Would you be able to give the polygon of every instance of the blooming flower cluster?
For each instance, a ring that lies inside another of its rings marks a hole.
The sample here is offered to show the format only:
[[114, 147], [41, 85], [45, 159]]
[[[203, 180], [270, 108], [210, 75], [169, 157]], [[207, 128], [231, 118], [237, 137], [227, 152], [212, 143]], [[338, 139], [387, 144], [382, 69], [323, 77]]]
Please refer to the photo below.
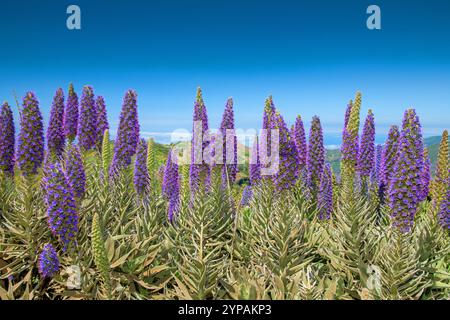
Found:
[[399, 228], [402, 232], [409, 232], [413, 224], [414, 217], [420, 200], [420, 196], [422, 189], [423, 151], [423, 146], [422, 133], [419, 119], [414, 109], [410, 109], [405, 112], [398, 149], [397, 158], [391, 180], [389, 186], [389, 196], [388, 202], [391, 209], [391, 217], [395, 226]]
[[299, 172], [298, 155], [294, 140], [291, 139], [289, 131], [283, 117], [277, 112], [273, 115], [273, 120], [271, 124], [271, 129], [276, 129], [279, 133], [279, 168], [277, 172], [274, 176], [274, 181], [275, 185], [279, 191], [288, 190], [294, 186], [297, 180]]
[[380, 168], [380, 185], [381, 193], [388, 189], [387, 188], [391, 181], [394, 173], [394, 167], [397, 156], [398, 147], [400, 134], [398, 126], [391, 126], [390, 131], [389, 129], [388, 137], [383, 149]]
[[44, 142], [43, 119], [39, 107], [38, 101], [34, 93], [28, 91], [23, 100], [23, 107], [21, 112], [20, 127], [16, 160], [21, 171], [24, 176], [29, 176], [37, 173], [38, 168], [40, 168], [44, 159]]
[[174, 156], [172, 150], [170, 150], [169, 153], [164, 171], [163, 185], [162, 189], [165, 196], [169, 200], [168, 215], [169, 220], [172, 221], [174, 216], [178, 211], [180, 199], [179, 200], [180, 188], [180, 183], [177, 160]]
[[209, 135], [209, 130], [208, 119], [206, 107], [203, 100], [201, 88], [198, 88], [196, 100], [194, 107], [193, 124], [193, 134], [191, 144], [191, 154], [190, 177], [190, 184], [191, 190], [195, 192], [200, 186], [208, 187], [210, 180], [210, 166], [203, 158], [204, 153], [206, 148], [208, 148], [209, 143], [203, 139], [203, 135]]
[[306, 166], [307, 158], [307, 147], [305, 131], [303, 123], [301, 116], [297, 116], [295, 123], [292, 130], [291, 131], [291, 136], [294, 140], [297, 152], [298, 160], [299, 170], [301, 170]]
[[78, 97], [74, 89], [73, 84], [69, 84], [69, 91], [64, 114], [64, 128], [65, 134], [70, 143], [72, 141], [76, 138], [78, 129], [78, 120], [79, 112]]
[[38, 269], [40, 274], [42, 278], [51, 278], [55, 276], [59, 270], [60, 266], [58, 256], [54, 247], [50, 244], [45, 244], [39, 256], [38, 263]]
[[345, 120], [346, 124], [343, 131], [343, 140], [341, 148], [342, 157], [341, 166], [341, 174], [343, 182], [353, 185], [358, 162], [359, 148], [359, 130], [360, 120], [361, 98], [361, 93], [358, 91], [354, 103], [351, 103], [347, 109], [346, 118]]
[[63, 91], [60, 87], [56, 92], [52, 104], [50, 118], [46, 136], [47, 140], [47, 147], [49, 152], [58, 157], [62, 155], [65, 145], [64, 118], [64, 95]]
[[123, 169], [127, 167], [131, 164], [131, 157], [136, 153], [136, 149], [139, 141], [139, 126], [137, 110], [137, 95], [135, 91], [129, 90], [125, 95], [122, 108], [117, 136], [114, 146], [114, 153], [112, 163], [110, 169], [110, 175], [113, 176]]
[[59, 163], [58, 163], [48, 165], [44, 179], [45, 197], [45, 202], [47, 206], [47, 211], [48, 223], [53, 235], [57, 237], [61, 242], [65, 251], [71, 244], [76, 244], [76, 239], [78, 228], [78, 215], [74, 195], [62, 167]]
[[[276, 110], [273, 101], [272, 96], [269, 96], [265, 102], [265, 106], [263, 114], [263, 119], [262, 130], [261, 134], [259, 138], [259, 153], [260, 169], [269, 169], [272, 164], [267, 160], [271, 158], [271, 148], [272, 140], [271, 129], [273, 129], [273, 117], [275, 116]], [[261, 175], [261, 178], [270, 178], [270, 175]], [[264, 154], [266, 159], [262, 159]], [[263, 170], [268, 172], [271, 170]]]
[[67, 178], [69, 184], [73, 191], [75, 198], [80, 199], [84, 198], [85, 190], [85, 172], [83, 163], [80, 151], [78, 146], [71, 146], [67, 152], [65, 166]]
[[431, 171], [430, 173], [431, 167], [431, 162], [428, 153], [428, 149], [426, 148], [424, 149], [424, 153], [423, 168], [421, 174], [421, 184], [422, 182], [420, 197], [419, 197], [421, 202], [427, 199], [429, 193], [429, 189], [431, 177]]
[[96, 100], [97, 118], [98, 137], [97, 138], [97, 146], [100, 150], [102, 143], [103, 137], [105, 130], [109, 129], [109, 123], [108, 123], [106, 107], [104, 99], [102, 96], [98, 96]]
[[147, 145], [146, 140], [142, 138], [138, 146], [134, 170], [134, 186], [137, 194], [142, 195], [148, 190], [150, 179], [146, 164], [147, 158]]
[[240, 204], [243, 208], [244, 207], [249, 205], [253, 195], [252, 188], [251, 186], [247, 185], [244, 189], [242, 195]]
[[78, 126], [78, 138], [80, 147], [84, 150], [90, 150], [96, 145], [98, 137], [97, 111], [95, 103], [93, 87], [89, 86], [85, 86], [83, 89], [80, 106], [80, 110]]
[[259, 154], [259, 145], [258, 136], [255, 136], [253, 143], [251, 152], [251, 156], [249, 168], [249, 172], [251, 185], [256, 185], [261, 178], [261, 172]]
[[0, 172], [2, 171], [12, 176], [14, 172], [14, 161], [15, 139], [15, 129], [12, 111], [8, 103], [5, 102], [1, 107], [0, 114]]
[[330, 219], [333, 209], [333, 182], [331, 166], [328, 162], [324, 167], [320, 182], [318, 195], [317, 196], [317, 205], [319, 213], [319, 219], [324, 220]]
[[[220, 127], [220, 131], [222, 135], [223, 139], [223, 150], [222, 148], [223, 156], [222, 177], [222, 181], [223, 185], [231, 184], [235, 181], [238, 169], [237, 162], [237, 138], [234, 131], [235, 127], [234, 120], [233, 101], [230, 97], [227, 101], [221, 123]], [[229, 149], [233, 151], [231, 158], [229, 160], [227, 153]]]
[[318, 188], [325, 163], [325, 150], [323, 140], [323, 133], [321, 123], [319, 117], [313, 116], [312, 122], [310, 130], [308, 151], [307, 164], [308, 178], [308, 182], [315, 191]]
[[369, 110], [364, 126], [361, 139], [358, 156], [358, 161], [357, 165], [358, 167], [358, 171], [361, 177], [369, 177], [374, 167], [375, 162], [375, 129], [374, 116], [371, 110]]

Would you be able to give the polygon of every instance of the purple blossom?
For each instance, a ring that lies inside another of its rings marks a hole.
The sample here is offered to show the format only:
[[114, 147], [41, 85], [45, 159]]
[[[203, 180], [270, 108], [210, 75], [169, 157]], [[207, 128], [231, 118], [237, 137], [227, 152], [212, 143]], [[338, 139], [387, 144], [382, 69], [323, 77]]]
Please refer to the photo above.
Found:
[[[273, 118], [276, 112], [276, 109], [273, 102], [272, 96], [269, 96], [265, 102], [265, 106], [263, 116], [262, 132], [259, 138], [259, 158], [261, 163], [262, 156], [269, 158], [271, 157], [271, 129], [273, 129]], [[263, 169], [269, 169], [272, 164], [264, 161], [259, 165]], [[270, 175], [265, 175], [261, 178], [270, 178]], [[265, 155], [263, 154], [265, 150]]]
[[28, 92], [23, 100], [23, 107], [21, 111], [20, 127], [20, 131], [18, 139], [18, 144], [16, 160], [21, 171], [24, 176], [32, 175], [37, 173], [37, 169], [41, 167], [44, 157], [44, 140], [43, 121], [41, 113], [39, 109], [39, 104], [34, 93]]
[[250, 181], [253, 186], [260, 181], [261, 177], [261, 172], [259, 154], [259, 149], [258, 136], [255, 136], [251, 152], [251, 156], [250, 163], [249, 167]]
[[359, 173], [361, 177], [369, 177], [374, 167], [375, 155], [375, 131], [374, 116], [371, 110], [369, 110], [363, 129], [358, 156], [358, 160], [357, 167]]
[[164, 172], [163, 186], [162, 188], [164, 196], [169, 200], [168, 215], [169, 220], [172, 221], [174, 216], [177, 212], [179, 207], [179, 201], [180, 185], [178, 168], [177, 159], [174, 157], [173, 159], [173, 150], [170, 150], [167, 160]]
[[190, 177], [190, 184], [191, 190], [195, 192], [199, 187], [204, 186], [205, 188], [209, 186], [210, 178], [210, 167], [208, 163], [206, 163], [203, 157], [205, 151], [208, 147], [209, 143], [203, 139], [203, 135], [209, 135], [209, 129], [207, 111], [202, 96], [201, 88], [198, 88], [196, 100], [194, 107], [193, 124], [193, 133], [191, 144], [191, 154]]
[[324, 167], [320, 182], [318, 195], [317, 196], [317, 203], [319, 214], [319, 220], [326, 220], [330, 219], [333, 209], [333, 187], [331, 166], [328, 162]]
[[389, 131], [387, 140], [384, 146], [382, 154], [380, 169], [380, 187], [382, 190], [386, 189], [389, 185], [393, 175], [394, 171], [394, 167], [396, 159], [398, 149], [399, 137], [400, 135], [398, 126], [392, 126]]
[[50, 153], [51, 153], [57, 157], [61, 156], [64, 150], [65, 144], [64, 121], [64, 92], [60, 87], [56, 92], [52, 104], [50, 118], [46, 136], [47, 140], [47, 147]]
[[252, 187], [248, 185], [244, 188], [242, 195], [240, 205], [243, 207], [245, 207], [249, 205], [251, 200], [253, 196]]
[[5, 102], [2, 106], [0, 112], [0, 170], [12, 176], [14, 173], [14, 163], [15, 141], [15, 129], [13, 117], [13, 114], [9, 105]]
[[147, 157], [147, 144], [145, 139], [141, 139], [137, 150], [137, 154], [135, 162], [134, 173], [134, 185], [136, 193], [141, 196], [145, 194], [149, 187], [150, 179], [146, 163]]
[[98, 96], [96, 100], [96, 109], [98, 114], [97, 117], [98, 136], [97, 145], [100, 149], [102, 143], [103, 137], [105, 130], [109, 129], [109, 123], [108, 123], [106, 107], [104, 99], [102, 96]]
[[319, 117], [313, 116], [312, 122], [310, 130], [307, 162], [308, 182], [313, 189], [315, 189], [318, 187], [325, 163], [325, 151], [323, 141], [323, 133], [321, 123]]
[[352, 107], [353, 103], [351, 100], [347, 106], [346, 113], [345, 112], [344, 128], [347, 128], [350, 118], [351, 112]]
[[50, 244], [46, 244], [43, 249], [39, 256], [38, 263], [38, 267], [39, 273], [42, 278], [51, 278], [55, 276], [59, 270], [60, 265], [57, 253], [53, 246]]
[[96, 144], [98, 137], [97, 111], [95, 103], [93, 88], [90, 86], [85, 86], [82, 93], [78, 127], [78, 138], [81, 149], [85, 150], [89, 150], [93, 148]]
[[[236, 178], [237, 173], [238, 169], [237, 162], [237, 138], [235, 134], [234, 116], [233, 105], [233, 101], [230, 97], [227, 101], [221, 124], [220, 129], [223, 139], [223, 162], [224, 166], [222, 168], [222, 181], [223, 185], [233, 184]], [[232, 150], [231, 159], [227, 158], [228, 149]]]
[[137, 95], [135, 91], [129, 90], [125, 95], [122, 108], [117, 136], [114, 146], [114, 154], [110, 171], [110, 175], [113, 176], [123, 169], [127, 167], [131, 164], [131, 157], [135, 154], [139, 140], [139, 126], [137, 110]]
[[374, 164], [375, 162], [374, 168], [371, 173], [371, 183], [373, 186], [378, 185], [379, 185], [380, 181], [380, 175], [381, 161], [383, 149], [383, 146], [381, 145], [377, 145], [375, 148], [375, 159]]
[[80, 199], [84, 198], [85, 190], [85, 172], [83, 163], [80, 151], [78, 146], [71, 146], [67, 152], [65, 166], [67, 178], [69, 184], [73, 191], [75, 198]]
[[423, 151], [423, 144], [421, 128], [418, 116], [416, 114], [414, 109], [410, 109], [405, 112], [398, 149], [397, 158], [388, 190], [389, 196], [388, 200], [391, 211], [391, 216], [394, 226], [398, 227], [402, 232], [409, 232], [413, 224], [414, 217], [420, 200], [420, 194], [422, 190]]
[[424, 155], [423, 166], [421, 174], [421, 191], [419, 197], [420, 201], [426, 201], [429, 193], [429, 190], [431, 178], [431, 161], [428, 155], [428, 150], [424, 148]]
[[278, 171], [274, 176], [274, 181], [275, 185], [279, 191], [288, 190], [294, 186], [297, 180], [299, 172], [297, 148], [296, 150], [295, 142], [291, 139], [289, 131], [283, 117], [277, 111], [273, 118], [271, 129], [276, 129], [279, 133], [279, 167]]
[[74, 89], [73, 84], [69, 84], [69, 92], [67, 100], [66, 107], [64, 114], [64, 128], [66, 137], [69, 141], [73, 141], [77, 135], [78, 125], [78, 114], [79, 112], [78, 97]]
[[291, 137], [292, 137], [295, 143], [297, 154], [299, 168], [302, 169], [306, 166], [307, 160], [307, 148], [306, 137], [303, 122], [300, 116], [297, 116], [295, 124], [292, 129]]
[[58, 163], [48, 165], [44, 179], [45, 202], [47, 206], [47, 211], [48, 223], [53, 235], [57, 237], [61, 242], [65, 251], [72, 244], [76, 244], [76, 240], [78, 229], [78, 217], [74, 195], [72, 190], [60, 164]]

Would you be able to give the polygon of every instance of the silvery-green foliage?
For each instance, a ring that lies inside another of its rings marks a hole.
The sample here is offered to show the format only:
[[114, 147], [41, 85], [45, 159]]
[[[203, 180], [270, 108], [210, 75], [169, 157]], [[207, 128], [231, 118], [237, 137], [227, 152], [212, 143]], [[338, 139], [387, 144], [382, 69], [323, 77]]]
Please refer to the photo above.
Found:
[[202, 190], [196, 194], [191, 205], [187, 207], [181, 208], [177, 218], [168, 226], [167, 235], [169, 242], [169, 257], [175, 282], [173, 290], [173, 296], [182, 299], [198, 299], [219, 298], [223, 297], [225, 291], [219, 284], [221, 279], [225, 277], [225, 273], [230, 262], [230, 254], [228, 248], [231, 242], [233, 211], [228, 194], [218, 186], [213, 184], [210, 191], [206, 193]]

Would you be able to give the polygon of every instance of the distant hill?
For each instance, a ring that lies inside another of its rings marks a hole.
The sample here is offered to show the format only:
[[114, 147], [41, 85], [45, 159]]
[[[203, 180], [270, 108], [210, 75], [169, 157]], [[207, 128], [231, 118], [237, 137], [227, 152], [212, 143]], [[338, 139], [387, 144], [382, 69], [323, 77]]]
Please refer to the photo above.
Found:
[[[424, 139], [424, 144], [428, 149], [430, 158], [432, 165], [432, 172], [434, 172], [434, 168], [436, 163], [438, 154], [439, 146], [441, 140], [441, 136], [432, 136]], [[326, 160], [331, 166], [333, 170], [338, 175], [340, 171], [340, 164], [341, 152], [337, 148], [332, 150], [326, 150]], [[248, 177], [248, 167], [250, 151], [248, 147], [241, 145], [243, 152], [238, 155], [240, 160], [246, 159], [245, 165], [239, 165], [239, 172], [238, 179]], [[163, 144], [155, 143], [156, 152], [157, 156], [157, 161], [159, 165], [163, 165], [167, 156], [170, 146]], [[182, 142], [182, 144], [186, 144], [188, 142]]]

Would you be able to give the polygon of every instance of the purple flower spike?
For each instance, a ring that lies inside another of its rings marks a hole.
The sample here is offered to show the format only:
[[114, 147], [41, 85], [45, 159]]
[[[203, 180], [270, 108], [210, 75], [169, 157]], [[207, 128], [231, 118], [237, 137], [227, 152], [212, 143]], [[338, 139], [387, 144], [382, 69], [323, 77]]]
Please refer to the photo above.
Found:
[[392, 126], [389, 131], [387, 140], [383, 149], [380, 170], [380, 187], [385, 190], [389, 185], [393, 175], [394, 171], [394, 167], [396, 159], [400, 134], [398, 126]]
[[39, 104], [36, 97], [33, 92], [28, 92], [23, 100], [23, 107], [21, 112], [20, 127], [20, 131], [18, 139], [18, 146], [16, 160], [21, 171], [24, 176], [28, 176], [36, 174], [39, 167], [41, 167], [44, 157], [44, 138], [43, 121], [41, 113], [39, 109]]
[[347, 128], [350, 118], [351, 112], [352, 107], [353, 103], [351, 100], [347, 106], [346, 113], [345, 112], [344, 128]]
[[85, 86], [82, 93], [78, 127], [78, 136], [79, 144], [82, 150], [89, 150], [93, 148], [96, 144], [98, 137], [97, 111], [95, 103], [93, 88], [90, 86]]
[[146, 163], [147, 157], [147, 145], [146, 140], [142, 138], [138, 146], [137, 154], [135, 162], [134, 175], [134, 185], [136, 193], [141, 196], [145, 194], [148, 189], [150, 181], [149, 173], [148, 172]]
[[429, 190], [431, 178], [431, 161], [428, 155], [428, 149], [424, 148], [424, 153], [423, 168], [421, 174], [421, 181], [422, 185], [421, 186], [420, 201], [426, 201], [429, 193]]
[[393, 225], [397, 227], [403, 232], [409, 232], [413, 224], [414, 218], [420, 199], [420, 195], [422, 191], [423, 150], [423, 143], [420, 123], [414, 109], [410, 109], [405, 112], [401, 134], [398, 149], [397, 157], [389, 187], [389, 204], [391, 211], [391, 217], [393, 221]]
[[193, 132], [194, 132], [191, 143], [191, 154], [190, 177], [190, 184], [191, 190], [195, 192], [198, 188], [202, 186], [206, 189], [209, 185], [210, 179], [210, 167], [203, 158], [205, 151], [209, 144], [202, 136], [209, 134], [209, 129], [207, 111], [203, 99], [201, 89], [198, 88], [196, 100], [194, 107], [193, 124]]
[[97, 146], [100, 148], [102, 143], [103, 137], [105, 130], [109, 129], [109, 123], [108, 123], [106, 107], [104, 99], [102, 96], [98, 96], [96, 100], [96, 107], [98, 115], [97, 116], [98, 138], [97, 142]]
[[78, 229], [78, 216], [73, 192], [59, 162], [54, 164], [49, 164], [44, 178], [45, 202], [47, 206], [47, 211], [48, 223], [53, 235], [57, 237], [63, 245], [64, 251], [72, 244], [76, 244], [76, 240]]
[[70, 142], [76, 138], [78, 129], [78, 118], [79, 112], [78, 97], [74, 89], [73, 84], [69, 84], [69, 92], [65, 111], [64, 116], [64, 126], [65, 134], [67, 138]]
[[379, 186], [380, 181], [380, 177], [381, 159], [382, 158], [383, 146], [381, 145], [377, 145], [375, 148], [375, 162], [374, 168], [371, 173], [371, 184], [374, 186]]
[[245, 207], [249, 205], [251, 200], [253, 196], [253, 194], [251, 186], [247, 185], [244, 189], [243, 191], [241, 200], [240, 205], [243, 207]]
[[261, 179], [261, 172], [259, 154], [259, 149], [258, 136], [255, 136], [252, 147], [250, 163], [249, 167], [250, 179], [251, 185], [253, 186], [258, 183]]
[[307, 160], [307, 148], [306, 137], [303, 122], [300, 116], [299, 115], [296, 119], [295, 125], [294, 125], [291, 136], [294, 140], [298, 156], [298, 161], [299, 169], [301, 170], [306, 166]]
[[122, 108], [117, 136], [114, 146], [114, 154], [111, 167], [110, 168], [110, 175], [113, 176], [123, 169], [130, 165], [132, 156], [136, 153], [137, 146], [139, 142], [139, 126], [137, 110], [137, 95], [135, 91], [129, 90], [125, 95]]
[[357, 167], [359, 173], [361, 177], [369, 177], [374, 167], [375, 155], [375, 129], [374, 116], [371, 110], [369, 110], [364, 126], [360, 144]]
[[321, 123], [319, 117], [314, 116], [312, 122], [310, 130], [307, 162], [308, 180], [309, 184], [315, 189], [318, 187], [325, 163], [325, 151], [323, 141], [323, 133]]
[[50, 118], [46, 136], [47, 140], [47, 147], [50, 152], [55, 156], [60, 157], [64, 150], [65, 145], [64, 122], [64, 91], [60, 88], [56, 92], [52, 104]]
[[333, 187], [331, 166], [327, 163], [324, 167], [324, 170], [320, 182], [318, 195], [317, 204], [319, 212], [319, 220], [326, 220], [330, 219], [333, 209]]
[[39, 256], [38, 263], [38, 271], [42, 278], [51, 278], [55, 276], [59, 270], [60, 265], [58, 257], [55, 248], [50, 244], [46, 244], [43, 249]]
[[80, 151], [78, 146], [71, 146], [68, 151], [66, 157], [66, 161], [65, 165], [67, 178], [69, 184], [73, 191], [74, 195], [77, 199], [83, 199], [85, 192], [85, 173], [84, 166], [82, 160]]
[[[222, 182], [224, 186], [228, 185], [228, 184], [232, 185], [235, 181], [238, 169], [237, 162], [237, 138], [235, 134], [234, 116], [233, 105], [233, 101], [230, 97], [227, 101], [221, 124], [220, 129], [223, 139], [223, 162], [224, 166], [222, 168]], [[234, 151], [232, 153], [231, 159], [227, 158], [227, 153], [229, 149]]]
[[179, 206], [179, 202], [180, 184], [179, 177], [178, 166], [176, 158], [172, 154], [174, 150], [170, 150], [167, 160], [164, 172], [163, 186], [162, 188], [164, 196], [169, 200], [168, 215], [169, 219], [172, 223], [174, 215], [177, 213]]
[[[273, 119], [275, 117], [276, 109], [273, 102], [272, 96], [269, 96], [265, 102], [265, 106], [263, 116], [262, 132], [259, 138], [259, 156], [260, 160], [263, 159], [264, 152], [266, 157], [271, 158], [271, 130], [274, 126]], [[271, 163], [266, 163], [262, 160], [261, 167], [263, 169], [270, 169]], [[271, 178], [271, 176], [266, 174], [261, 176], [261, 178], [265, 179], [267, 178]]]
[[298, 178], [299, 171], [297, 150], [293, 139], [291, 139], [287, 126], [282, 116], [278, 112], [274, 116], [272, 123], [272, 129], [276, 129], [279, 130], [279, 170], [274, 177], [274, 181], [278, 191], [289, 190], [294, 186]]
[[14, 162], [15, 140], [15, 129], [13, 117], [13, 114], [9, 105], [5, 102], [2, 106], [0, 112], [0, 170], [12, 176], [14, 173]]

